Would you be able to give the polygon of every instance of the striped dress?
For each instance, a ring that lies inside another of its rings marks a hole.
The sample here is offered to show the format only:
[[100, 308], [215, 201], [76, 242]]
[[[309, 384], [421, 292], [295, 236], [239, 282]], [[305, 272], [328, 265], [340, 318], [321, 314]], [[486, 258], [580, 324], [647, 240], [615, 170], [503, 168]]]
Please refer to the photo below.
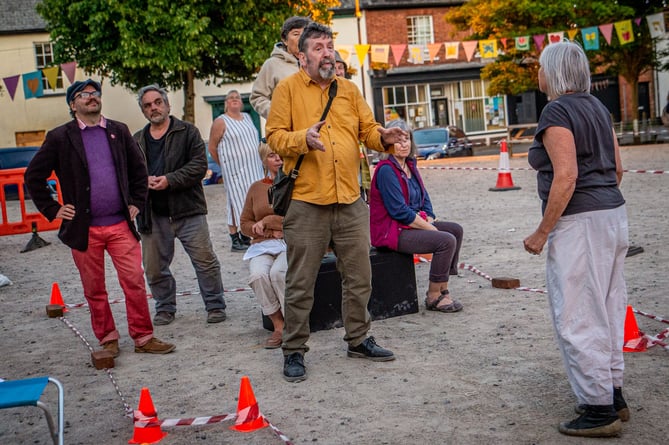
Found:
[[227, 201], [227, 225], [238, 227], [247, 192], [251, 184], [263, 178], [263, 168], [258, 152], [259, 134], [249, 114], [241, 113], [243, 117], [241, 121], [232, 118], [224, 114], [217, 118], [224, 120], [226, 127], [224, 134], [218, 144], [217, 149], [226, 191]]

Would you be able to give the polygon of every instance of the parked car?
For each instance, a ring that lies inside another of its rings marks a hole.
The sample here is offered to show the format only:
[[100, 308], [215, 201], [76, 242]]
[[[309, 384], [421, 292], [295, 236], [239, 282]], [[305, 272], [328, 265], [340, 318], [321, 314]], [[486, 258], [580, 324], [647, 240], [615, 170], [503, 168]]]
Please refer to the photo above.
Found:
[[208, 168], [204, 178], [203, 179], [203, 185], [219, 184], [223, 183], [223, 179], [221, 169], [219, 165], [214, 160], [211, 155], [207, 149]]
[[417, 147], [417, 156], [429, 160], [446, 157], [469, 156], [473, 155], [472, 145], [471, 141], [467, 138], [463, 130], [455, 126], [450, 126], [446, 127], [435, 127], [418, 129], [413, 132], [415, 143]]

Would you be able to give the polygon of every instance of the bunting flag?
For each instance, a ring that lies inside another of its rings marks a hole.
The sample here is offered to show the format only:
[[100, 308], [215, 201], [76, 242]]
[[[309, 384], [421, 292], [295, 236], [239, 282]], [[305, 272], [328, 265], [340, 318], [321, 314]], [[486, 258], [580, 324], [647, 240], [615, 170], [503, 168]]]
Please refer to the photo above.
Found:
[[481, 58], [493, 58], [497, 57], [497, 40], [493, 39], [486, 40], [479, 40], [479, 51]]
[[17, 88], [20, 75], [13, 75], [15, 76], [11, 76], [3, 78], [3, 81], [9, 93], [10, 97], [13, 102], [15, 94]]
[[533, 38], [535, 45], [536, 46], [538, 51], [541, 52], [543, 48], [546, 34], [540, 34], [538, 35], [534, 35]]
[[473, 40], [469, 41], [463, 41], [462, 43], [465, 53], [467, 60], [467, 61], [471, 61], [476, 51], [476, 49], [478, 45], [478, 41], [476, 40]]
[[42, 72], [38, 70], [30, 73], [26, 73], [22, 75], [23, 79], [24, 91], [24, 95], [25, 99], [35, 98], [43, 96], [42, 77]]
[[600, 33], [603, 35], [608, 45], [611, 45], [611, 42], [613, 30], [613, 24], [607, 24], [603, 25], [600, 25], [599, 28]]
[[370, 48], [370, 44], [355, 44], [355, 49], [358, 59], [360, 68], [361, 67], [363, 67], [365, 58], [366, 58]]
[[394, 45], [390, 45], [392, 54], [393, 56], [395, 66], [398, 66], [400, 63], [405, 50], [407, 46], [406, 44], [392, 44]]
[[503, 50], [506, 50], [507, 48], [507, 43], [508, 39], [506, 38], [500, 38], [500, 42], [502, 43]]
[[632, 28], [632, 24], [631, 20], [625, 20], [623, 21], [619, 21], [614, 24], [619, 41], [621, 45], [633, 42], [634, 40], [634, 36]]
[[529, 36], [521, 36], [515, 38], [515, 46], [518, 51], [528, 51], [530, 48], [530, 43]]
[[576, 37], [578, 34], [579, 30], [577, 29], [571, 29], [567, 31], [568, 39], [573, 42]]
[[76, 68], [77, 65], [75, 61], [72, 62], [64, 63], [60, 65], [62, 72], [65, 73], [70, 83], [74, 83]]
[[47, 79], [49, 85], [52, 90], [55, 90], [57, 87], [57, 82], [59, 70], [59, 66], [55, 66], [53, 67], [44, 68], [43, 67], [42, 72]]
[[409, 57], [407, 61], [414, 64], [424, 64], [424, 57], [423, 57], [425, 46], [423, 45], [409, 45]]
[[460, 42], [446, 42], [444, 43], [445, 49], [445, 58], [448, 59], [458, 59], [459, 57], [459, 48]]
[[441, 48], [442, 44], [440, 43], [432, 43], [427, 45], [430, 62], [432, 62], [439, 59], [437, 56]]
[[564, 39], [564, 33], [565, 32], [562, 31], [558, 32], [553, 32], [548, 34], [548, 42], [549, 44], [562, 42]]
[[376, 62], [386, 64], [388, 63], [389, 53], [389, 45], [371, 45], [371, 61], [372, 63]]
[[335, 45], [335, 49], [340, 55], [342, 59], [346, 64], [347, 66], [351, 66], [350, 59], [351, 59], [352, 49], [352, 45]]
[[588, 27], [581, 30], [584, 48], [586, 50], [599, 50], [599, 33], [597, 27]]
[[663, 37], [666, 31], [665, 27], [664, 14], [662, 12], [647, 16], [647, 21], [650, 33], [651, 38], [656, 38]]

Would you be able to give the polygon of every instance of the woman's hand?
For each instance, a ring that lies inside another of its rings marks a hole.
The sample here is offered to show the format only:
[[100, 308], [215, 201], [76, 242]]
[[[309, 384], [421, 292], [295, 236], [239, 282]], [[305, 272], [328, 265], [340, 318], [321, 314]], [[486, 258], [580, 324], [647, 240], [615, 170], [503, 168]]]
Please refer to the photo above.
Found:
[[264, 229], [265, 231], [263, 220], [256, 222], [252, 227], [253, 234], [260, 236], [264, 236]]

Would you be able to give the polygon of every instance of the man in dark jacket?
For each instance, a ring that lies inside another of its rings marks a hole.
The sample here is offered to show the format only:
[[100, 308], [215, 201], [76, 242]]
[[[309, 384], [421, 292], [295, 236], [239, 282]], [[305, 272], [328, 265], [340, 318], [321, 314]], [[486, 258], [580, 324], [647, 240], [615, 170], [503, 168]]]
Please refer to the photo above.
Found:
[[156, 302], [156, 314], [153, 321], [155, 325], [166, 325], [174, 321], [176, 310], [176, 283], [169, 267], [173, 259], [175, 238], [179, 239], [190, 258], [195, 270], [201, 294], [208, 314], [207, 323], [217, 323], [226, 320], [224, 293], [219, 262], [212, 246], [206, 217], [207, 209], [202, 182], [208, 166], [204, 142], [197, 128], [170, 115], [170, 107], [166, 91], [157, 85], [149, 85], [139, 89], [138, 100], [141, 110], [150, 123], [134, 135], [147, 160], [149, 197], [138, 218], [138, 225], [142, 238], [142, 248], [145, 271], [152, 294]]
[[[62, 219], [59, 238], [72, 249], [73, 258], [81, 277], [84, 294], [89, 306], [93, 331], [102, 346], [116, 357], [120, 354], [118, 336], [105, 285], [105, 249], [111, 257], [125, 296], [129, 332], [135, 343], [135, 352], [156, 353], [162, 354], [172, 352], [176, 346], [154, 338], [142, 268], [139, 238], [133, 220], [145, 203], [147, 191], [147, 173], [143, 157], [125, 124], [104, 118], [101, 114], [101, 85], [94, 80], [76, 81], [68, 88], [66, 98], [73, 120], [49, 132], [43, 144], [30, 163], [25, 173], [26, 184], [35, 205], [48, 220]], [[57, 174], [62, 193], [63, 204], [53, 200], [45, 182], [53, 170]]]

